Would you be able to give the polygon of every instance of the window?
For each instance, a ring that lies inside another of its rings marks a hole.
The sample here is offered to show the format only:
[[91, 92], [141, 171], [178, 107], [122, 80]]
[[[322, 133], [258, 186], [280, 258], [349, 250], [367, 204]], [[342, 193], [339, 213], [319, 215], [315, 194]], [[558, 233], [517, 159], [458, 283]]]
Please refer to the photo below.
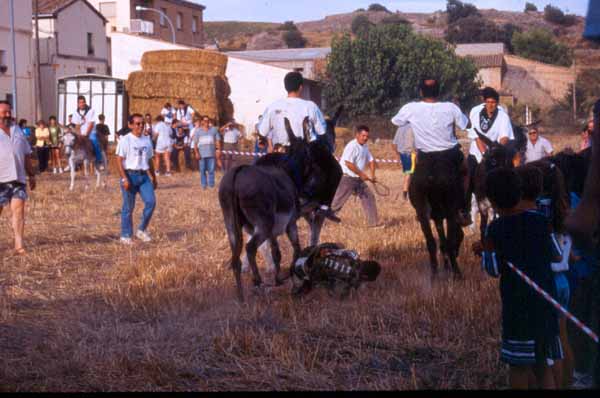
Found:
[[94, 55], [95, 53], [93, 43], [93, 34], [88, 32], [87, 35], [87, 54], [90, 55]]
[[161, 12], [160, 17], [160, 21], [159, 21], [161, 26], [166, 26], [167, 22], [165, 16], [166, 14], [167, 16], [167, 9], [163, 8], [160, 9]]
[[95, 68], [86, 68], [86, 73], [89, 74], [94, 74], [95, 72]]
[[6, 71], [3, 72], [2, 69], [3, 67], [7, 67], [8, 66], [7, 63], [8, 63], [7, 58], [7, 54], [6, 50], [0, 50], [0, 73], [5, 73]]
[[194, 16], [192, 18], [192, 31], [193, 33], [197, 33], [198, 25], [198, 17]]
[[116, 4], [115, 0], [110, 2], [102, 2], [99, 4], [99, 8], [100, 12], [104, 17], [108, 19], [115, 18], [116, 16]]
[[14, 109], [14, 105], [15, 105], [13, 100], [13, 96], [14, 95], [6, 93], [8, 94], [6, 94], [6, 98], [5, 100], [10, 103], [13, 109]]
[[182, 30], [183, 28], [183, 17], [182, 13], [177, 13], [176, 22], [176, 27], [178, 30]]

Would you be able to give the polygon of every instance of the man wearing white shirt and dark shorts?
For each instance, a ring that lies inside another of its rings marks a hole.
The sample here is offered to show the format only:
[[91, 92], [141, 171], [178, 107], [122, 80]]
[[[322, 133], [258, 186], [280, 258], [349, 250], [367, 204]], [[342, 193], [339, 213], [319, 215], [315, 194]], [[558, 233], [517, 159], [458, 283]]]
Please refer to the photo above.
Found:
[[172, 133], [172, 129], [170, 125], [166, 123], [163, 116], [161, 114], [155, 118], [156, 123], [153, 129], [154, 138], [156, 142], [156, 155], [154, 158], [154, 168], [158, 176], [159, 174], [161, 158], [165, 161], [166, 172], [165, 176], [171, 176], [171, 163], [172, 141], [171, 135]]
[[155, 190], [157, 186], [157, 182], [152, 160], [153, 155], [152, 140], [143, 134], [144, 117], [139, 114], [132, 114], [128, 121], [131, 132], [123, 137], [119, 142], [116, 153], [118, 157], [118, 167], [121, 178], [120, 184], [123, 198], [123, 204], [121, 216], [121, 243], [128, 245], [132, 243], [133, 229], [133, 223], [132, 219], [136, 194], [139, 193], [144, 203], [144, 208], [141, 222], [136, 233], [136, 237], [145, 242], [150, 242], [151, 238], [146, 230], [152, 217], [156, 205]]
[[[311, 143], [319, 136], [326, 135], [326, 123], [323, 114], [315, 103], [301, 98], [301, 94], [303, 90], [303, 78], [300, 72], [289, 72], [284, 79], [284, 85], [288, 96], [275, 102], [267, 107], [258, 126], [258, 132], [260, 136], [268, 140], [268, 152], [272, 153], [275, 145], [280, 145], [287, 150], [290, 145], [284, 120], [288, 119], [295, 136], [304, 139], [303, 121], [308, 118], [310, 138]], [[294, 182], [300, 193], [302, 205], [311, 205], [311, 193], [303, 186], [296, 178]], [[320, 204], [316, 212], [336, 222], [340, 221], [328, 205]], [[297, 166], [290, 164], [291, 168], [298, 170]]]
[[[362, 125], [357, 127], [356, 138], [349, 142], [344, 149], [340, 162], [344, 174], [339, 184], [334, 198], [331, 207], [334, 212], [339, 212], [351, 195], [357, 195], [360, 199], [367, 218], [368, 226], [372, 228], [379, 228], [384, 226], [378, 224], [378, 218], [375, 200], [375, 196], [365, 182], [368, 181], [376, 182], [375, 173], [376, 163], [368, 148], [367, 143], [369, 136], [369, 127]], [[367, 166], [370, 171], [370, 176], [366, 174]]]
[[465, 159], [455, 133], [455, 127], [462, 130], [466, 129], [469, 125], [469, 119], [462, 112], [458, 106], [449, 102], [439, 102], [440, 89], [439, 82], [434, 79], [422, 79], [420, 83], [420, 91], [423, 98], [422, 101], [409, 103], [403, 106], [398, 113], [391, 121], [395, 125], [399, 127], [410, 124], [413, 132], [417, 151], [417, 162], [413, 179], [421, 178], [424, 171], [420, 165], [419, 158], [426, 156], [430, 158], [437, 156], [442, 156], [453, 163], [463, 178], [463, 184], [459, 187], [461, 194], [461, 205], [457, 215], [457, 220], [461, 226], [467, 226], [472, 223], [469, 210], [470, 200], [468, 202], [466, 196], [469, 182], [469, 174]]

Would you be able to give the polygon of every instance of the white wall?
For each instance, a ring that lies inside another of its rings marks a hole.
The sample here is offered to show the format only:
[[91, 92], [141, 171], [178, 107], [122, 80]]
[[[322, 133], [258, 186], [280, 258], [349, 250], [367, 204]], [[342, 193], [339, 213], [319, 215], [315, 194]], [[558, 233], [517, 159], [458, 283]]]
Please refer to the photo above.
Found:
[[[31, 21], [32, 11], [32, 1], [14, 0], [16, 43], [16, 57], [17, 69], [16, 73], [17, 83], [17, 106], [18, 114], [13, 116], [20, 118], [24, 118], [31, 122], [35, 119], [34, 108], [33, 52], [32, 41], [32, 25]], [[9, 0], [0, 0], [0, 50], [5, 51], [5, 62], [8, 69], [5, 74], [0, 74], [0, 99], [4, 100], [7, 94], [12, 94], [12, 78], [14, 74], [13, 68], [12, 49], [12, 42], [10, 33], [9, 14]]]
[[[253, 62], [232, 57], [228, 57], [228, 64], [226, 73], [231, 89], [230, 99], [234, 106], [234, 117], [237, 122], [245, 126], [247, 133], [252, 133], [258, 117], [270, 103], [286, 95], [283, 83], [284, 76], [290, 71], [285, 69]], [[129, 73], [141, 70], [140, 64], [143, 53], [147, 51], [179, 49], [191, 49], [191, 48], [162, 41], [126, 34], [113, 32], [111, 36], [112, 68], [113, 77], [124, 79], [128, 78]]]
[[59, 13], [55, 25], [55, 30], [58, 35], [58, 52], [62, 54], [76, 56], [88, 57], [87, 46], [87, 33], [92, 33], [93, 37], [94, 55], [91, 57], [100, 58], [108, 60], [109, 55], [109, 51], [104, 24], [99, 15], [81, 1], [74, 3]]
[[130, 4], [131, 0], [87, 0], [92, 5], [100, 12], [100, 3], [115, 2], [116, 4], [116, 17], [110, 18], [106, 18], [110, 20], [106, 27], [106, 31], [109, 36], [112, 32], [113, 25], [118, 31], [122, 31], [123, 28], [130, 28], [131, 12], [131, 8]]

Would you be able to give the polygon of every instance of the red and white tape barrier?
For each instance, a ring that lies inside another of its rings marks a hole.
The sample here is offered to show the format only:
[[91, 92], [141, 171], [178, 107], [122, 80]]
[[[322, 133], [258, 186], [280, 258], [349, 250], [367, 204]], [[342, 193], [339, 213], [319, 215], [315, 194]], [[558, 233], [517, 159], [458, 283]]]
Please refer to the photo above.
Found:
[[[264, 153], [246, 152], [224, 150], [221, 151], [222, 154], [235, 155], [240, 156], [261, 157], [265, 155]], [[401, 163], [397, 160], [393, 159], [376, 159], [374, 160], [378, 163]], [[339, 158], [336, 157], [336, 158], [339, 162]]]
[[599, 338], [592, 330], [564, 308], [560, 304], [538, 285], [520, 270], [511, 263], [507, 262], [509, 268], [519, 275], [523, 280], [555, 307], [558, 311], [562, 313], [570, 320], [579, 328], [597, 343], [599, 342]]

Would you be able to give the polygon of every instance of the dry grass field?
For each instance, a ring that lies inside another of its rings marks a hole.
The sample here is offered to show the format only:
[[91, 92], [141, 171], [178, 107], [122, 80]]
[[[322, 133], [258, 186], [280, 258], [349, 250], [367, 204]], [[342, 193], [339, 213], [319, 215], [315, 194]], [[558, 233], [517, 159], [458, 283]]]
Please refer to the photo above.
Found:
[[[67, 175], [42, 175], [27, 205], [26, 241], [28, 256], [13, 256], [8, 210], [0, 216], [0, 391], [138, 391], [293, 390], [498, 389], [507, 387], [507, 368], [498, 361], [500, 302], [497, 281], [483, 275], [477, 259], [467, 249], [476, 237], [469, 233], [459, 259], [466, 279], [455, 283], [447, 274], [431, 284], [423, 239], [411, 206], [394, 196], [399, 192], [401, 173], [394, 166], [385, 166], [378, 176], [393, 189], [392, 196], [377, 199], [380, 217], [387, 227], [375, 232], [367, 228], [359, 201], [352, 199], [342, 211], [343, 225], [326, 224], [321, 240], [339, 242], [382, 264], [383, 272], [375, 283], [366, 284], [344, 301], [331, 298], [324, 290], [316, 290], [302, 300], [292, 300], [289, 285], [253, 293], [248, 273], [244, 275], [247, 299], [243, 305], [236, 302], [233, 276], [226, 263], [230, 256], [216, 190], [201, 191], [198, 174], [189, 172], [159, 178], [158, 205], [149, 230], [155, 240], [150, 245], [137, 242], [132, 248], [118, 244], [121, 198], [114, 172], [106, 189], [84, 191], [80, 179], [73, 193], [68, 191]], [[285, 268], [291, 259], [289, 243], [282, 237]], [[389, 148], [372, 145], [374, 154], [389, 157]], [[307, 225], [299, 221], [304, 244], [307, 239]], [[139, 220], [142, 204], [138, 198], [135, 220]], [[268, 284], [274, 278], [262, 271]]]

